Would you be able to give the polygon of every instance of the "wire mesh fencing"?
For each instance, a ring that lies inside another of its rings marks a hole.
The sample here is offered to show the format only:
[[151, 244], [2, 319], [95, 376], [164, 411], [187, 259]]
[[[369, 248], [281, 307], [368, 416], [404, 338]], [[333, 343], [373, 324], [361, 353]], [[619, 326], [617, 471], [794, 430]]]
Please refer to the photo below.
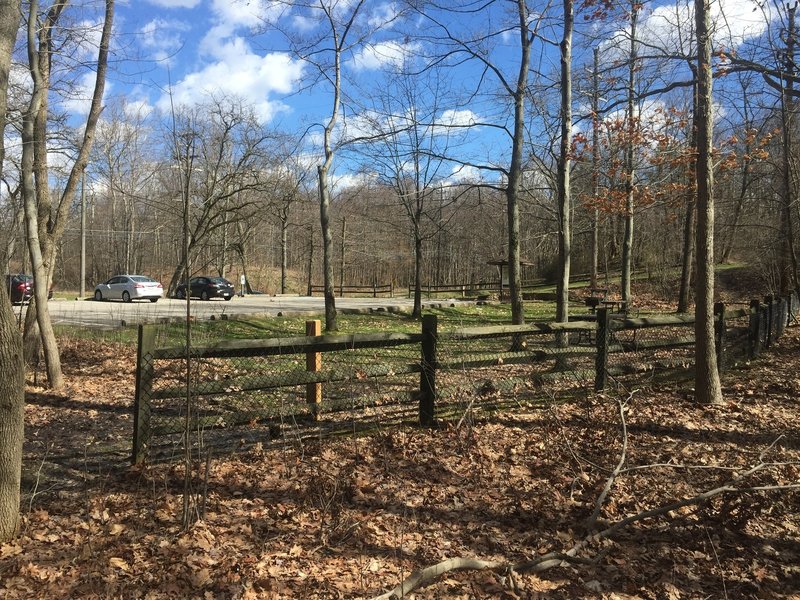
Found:
[[[320, 336], [319, 322], [308, 322], [305, 336], [240, 340], [206, 340], [197, 344], [159, 342], [158, 325], [139, 327], [133, 450], [133, 461], [168, 459], [190, 446], [218, 447], [225, 450], [286, 437], [356, 432], [403, 423], [432, 425], [442, 420], [461, 420], [479, 411], [500, 410], [508, 404], [547, 400], [559, 394], [602, 389], [625, 379], [691, 378], [694, 361], [694, 315], [655, 315], [632, 318], [602, 309], [571, 322], [442, 329], [434, 315], [424, 317], [420, 333], [378, 333]], [[798, 308], [797, 295], [744, 307], [717, 307], [716, 348], [721, 369], [750, 358], [777, 339]]]

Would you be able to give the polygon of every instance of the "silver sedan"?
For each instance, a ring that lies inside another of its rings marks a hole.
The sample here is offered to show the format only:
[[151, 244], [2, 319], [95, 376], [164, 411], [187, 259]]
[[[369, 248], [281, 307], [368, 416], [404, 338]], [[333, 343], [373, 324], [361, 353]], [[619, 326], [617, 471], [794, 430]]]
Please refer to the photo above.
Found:
[[116, 299], [126, 302], [130, 302], [135, 299], [145, 299], [156, 303], [163, 295], [163, 288], [161, 283], [145, 276], [139, 275], [116, 275], [104, 283], [97, 285], [94, 291], [94, 299], [98, 301]]

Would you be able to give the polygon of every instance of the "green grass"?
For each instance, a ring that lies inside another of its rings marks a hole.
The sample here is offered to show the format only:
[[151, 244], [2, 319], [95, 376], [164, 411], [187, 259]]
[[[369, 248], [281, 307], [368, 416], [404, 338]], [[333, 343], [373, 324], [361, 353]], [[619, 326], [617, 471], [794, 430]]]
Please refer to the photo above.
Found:
[[[311, 318], [307, 315], [296, 316], [248, 318], [224, 320], [205, 320], [192, 322], [192, 336], [195, 343], [224, 339], [248, 339], [301, 336], [305, 335], [305, 322]], [[468, 327], [508, 324], [511, 320], [510, 305], [494, 303], [482, 305], [465, 304], [454, 307], [426, 308], [422, 313], [438, 315], [440, 330]], [[339, 334], [391, 332], [413, 333], [420, 332], [421, 322], [410, 318], [408, 313], [377, 312], [368, 314], [338, 314]], [[58, 337], [112, 342], [135, 345], [137, 340], [137, 328], [132, 326], [109, 329], [97, 329], [57, 324], [56, 330]], [[530, 301], [525, 303], [525, 317], [527, 321], [540, 321], [551, 320], [556, 312], [553, 302]], [[185, 326], [182, 322], [159, 325], [158, 345], [182, 344], [185, 337]]]

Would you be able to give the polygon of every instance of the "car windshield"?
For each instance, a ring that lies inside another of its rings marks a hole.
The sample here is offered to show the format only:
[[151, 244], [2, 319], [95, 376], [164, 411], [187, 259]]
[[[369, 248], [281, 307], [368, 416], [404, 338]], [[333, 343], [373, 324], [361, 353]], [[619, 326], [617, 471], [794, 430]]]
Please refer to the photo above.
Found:
[[212, 283], [223, 284], [227, 284], [229, 283], [225, 278], [219, 277], [211, 277], [213, 278], [209, 278]]
[[150, 282], [155, 283], [155, 280], [145, 276], [131, 276], [130, 279], [135, 282], [141, 282], [146, 283]]

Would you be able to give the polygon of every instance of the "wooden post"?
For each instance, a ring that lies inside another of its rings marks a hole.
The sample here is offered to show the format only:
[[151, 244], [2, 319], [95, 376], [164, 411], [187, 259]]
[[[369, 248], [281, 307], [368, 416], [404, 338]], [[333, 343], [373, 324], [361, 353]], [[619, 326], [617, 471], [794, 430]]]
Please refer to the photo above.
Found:
[[421, 426], [432, 426], [435, 421], [436, 379], [437, 355], [437, 339], [438, 319], [436, 315], [424, 315], [422, 323], [421, 369], [420, 382], [419, 419]]
[[759, 356], [761, 352], [762, 313], [761, 304], [758, 300], [753, 299], [750, 303], [750, 309], [748, 333], [748, 350], [749, 358], [753, 359]]
[[780, 298], [780, 305], [778, 327], [778, 338], [782, 337], [786, 328], [788, 320], [788, 316], [790, 312], [789, 308], [791, 301], [791, 297], [792, 296], [788, 295]]
[[717, 368], [718, 373], [723, 371], [724, 359], [725, 354], [724, 349], [725, 327], [725, 305], [721, 301], [714, 304], [714, 313], [715, 345]]
[[769, 348], [772, 341], [774, 317], [774, 305], [772, 296], [765, 296], [766, 320], [766, 332], [764, 340], [764, 347]]
[[603, 391], [607, 384], [608, 375], [607, 371], [610, 335], [610, 316], [609, 309], [600, 307], [597, 311], [596, 332], [596, 350], [595, 373], [595, 391]]
[[132, 456], [132, 464], [139, 464], [146, 459], [146, 449], [150, 436], [150, 419], [152, 411], [151, 402], [152, 383], [154, 375], [153, 358], [153, 352], [155, 344], [155, 328], [151, 325], [138, 325], [137, 357], [134, 408], [134, 426]]
[[[314, 419], [318, 419], [319, 415], [319, 410], [322, 398], [322, 383], [310, 383], [306, 385], [306, 399]], [[306, 352], [306, 370], [309, 372], [320, 372], [322, 364], [322, 354], [319, 352]], [[317, 336], [321, 335], [321, 320], [308, 320], [306, 323], [306, 336]]]
[[377, 284], [374, 280], [373, 285], [373, 298], [377, 298]]

